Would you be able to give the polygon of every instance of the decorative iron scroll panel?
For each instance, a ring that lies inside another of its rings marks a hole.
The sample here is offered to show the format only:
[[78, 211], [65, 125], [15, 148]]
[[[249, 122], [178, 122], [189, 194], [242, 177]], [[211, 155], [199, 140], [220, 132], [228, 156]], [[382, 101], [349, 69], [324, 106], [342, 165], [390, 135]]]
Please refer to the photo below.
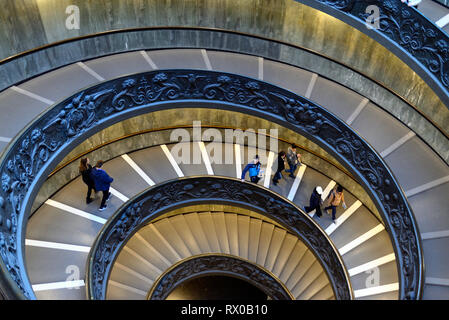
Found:
[[348, 126], [324, 108], [287, 90], [256, 80], [241, 76], [211, 71], [191, 70], [167, 70], [143, 73], [111, 80], [89, 88], [55, 105], [33, 122], [14, 139], [2, 156], [0, 166], [1, 183], [0, 198], [0, 263], [4, 276], [0, 281], [12, 298], [33, 298], [34, 294], [26, 273], [22, 251], [24, 240], [23, 232], [33, 199], [46, 177], [57, 164], [76, 144], [104, 127], [142, 113], [193, 105], [204, 108], [218, 108], [250, 113], [287, 127], [309, 138], [338, 159], [358, 180], [372, 198], [384, 220], [386, 228], [390, 234], [397, 258], [400, 283], [400, 299], [419, 299], [422, 290], [423, 266], [421, 244], [414, 216], [400, 188], [387, 166], [376, 152]]
[[205, 255], [207, 256], [194, 257], [184, 261], [167, 272], [156, 282], [151, 291], [148, 299], [153, 300], [165, 300], [174, 289], [181, 284], [186, 281], [200, 276], [221, 274], [234, 276], [240, 278], [257, 287], [274, 300], [291, 300], [292, 298], [279, 281], [257, 265], [248, 262], [231, 256], [213, 255]]
[[87, 295], [89, 299], [105, 299], [108, 279], [114, 262], [122, 248], [135, 232], [161, 214], [170, 210], [174, 207], [201, 203], [222, 202], [235, 206], [248, 206], [277, 221], [288, 229], [291, 233], [300, 238], [317, 258], [327, 274], [334, 291], [335, 299], [348, 300], [352, 298], [352, 290], [347, 272], [340, 256], [329, 238], [309, 216], [301, 211], [294, 205], [273, 192], [252, 183], [243, 183], [237, 179], [221, 177], [206, 176], [202, 177], [181, 178], [164, 183], [148, 189], [130, 201], [110, 218], [103, 228], [92, 247], [88, 257], [88, 266], [86, 271]]
[[[418, 61], [414, 69], [425, 81], [431, 80], [435, 85], [429, 84], [449, 107], [449, 36], [429, 20], [417, 10], [398, 0], [294, 0], [324, 11], [334, 16], [338, 12], [343, 13], [338, 18], [345, 22], [350, 24], [381, 42], [408, 64], [414, 61]], [[367, 28], [367, 21], [372, 21], [373, 18], [378, 22], [378, 29]], [[373, 13], [370, 6], [376, 6], [379, 10], [379, 17], [371, 17]], [[382, 38], [386, 39], [407, 53], [400, 52], [392, 46], [387, 44]]]

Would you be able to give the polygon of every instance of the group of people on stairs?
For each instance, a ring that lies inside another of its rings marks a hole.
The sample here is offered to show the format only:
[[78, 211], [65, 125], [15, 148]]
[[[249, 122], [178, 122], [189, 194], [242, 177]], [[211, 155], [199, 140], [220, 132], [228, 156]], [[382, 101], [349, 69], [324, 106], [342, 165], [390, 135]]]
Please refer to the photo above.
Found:
[[[101, 160], [97, 161], [96, 165], [92, 167], [88, 158], [84, 158], [80, 160], [79, 172], [81, 173], [83, 182], [87, 185], [88, 189], [86, 199], [87, 205], [93, 201], [91, 197], [93, 190], [95, 193], [102, 192], [102, 198], [99, 210], [102, 211], [107, 208], [107, 202], [110, 198], [111, 194], [110, 190], [110, 186], [113, 180], [102, 167], [104, 162]], [[296, 169], [301, 166], [301, 156], [297, 151], [296, 145], [292, 144], [288, 149], [287, 153], [280, 151], [277, 160], [277, 169], [273, 177], [273, 184], [277, 185], [282, 176], [283, 171], [289, 173], [289, 177], [294, 178]], [[329, 210], [332, 210], [332, 220], [335, 224], [336, 214], [336, 208], [341, 204], [346, 210], [343, 189], [339, 184], [336, 189], [332, 190], [327, 198], [328, 206], [324, 208], [325, 212], [330, 215]], [[245, 182], [245, 175], [249, 172], [250, 181], [257, 184], [262, 177], [261, 163], [257, 154], [252, 162], [247, 164], [242, 172], [241, 180]], [[321, 206], [324, 204], [322, 198], [323, 190], [321, 186], [317, 186], [313, 191], [310, 198], [310, 202], [309, 206], [303, 208], [306, 214], [314, 210], [318, 219], [322, 216]], [[290, 168], [288, 170], [285, 166], [285, 160]]]
[[[297, 168], [302, 165], [301, 162], [301, 155], [296, 151], [297, 146], [293, 144], [288, 149], [287, 153], [284, 151], [280, 151], [277, 158], [277, 169], [273, 177], [273, 184], [277, 185], [282, 176], [283, 171], [287, 172], [291, 178], [295, 178], [294, 174]], [[345, 210], [347, 205], [345, 204], [343, 188], [339, 185], [330, 192], [327, 198], [327, 202], [328, 206], [323, 209], [327, 214], [332, 216], [333, 223], [336, 223], [336, 209], [341, 204]], [[321, 207], [323, 204], [322, 194], [323, 190], [321, 186], [317, 186], [311, 194], [309, 206], [303, 207], [303, 210], [307, 213], [311, 212], [315, 209], [316, 216], [319, 220], [322, 215]], [[242, 172], [241, 180], [245, 181], [246, 174], [249, 172], [249, 176], [252, 183], [258, 183], [262, 176], [261, 164], [258, 155], [256, 155], [252, 162], [247, 164]], [[289, 169], [286, 169], [285, 162], [287, 162]], [[331, 215], [329, 212], [331, 209]]]
[[[344, 198], [344, 194], [343, 189], [339, 184], [336, 188], [331, 191], [327, 198], [327, 202], [328, 206], [323, 209], [330, 216], [329, 210], [331, 210], [332, 220], [335, 225], [336, 223], [336, 210], [340, 203], [345, 210], [347, 207]], [[321, 186], [317, 186], [313, 191], [310, 198], [310, 202], [309, 206], [304, 206], [303, 209], [307, 214], [314, 210], [316, 215], [319, 220], [322, 215], [321, 207], [324, 202], [322, 198], [323, 190]]]

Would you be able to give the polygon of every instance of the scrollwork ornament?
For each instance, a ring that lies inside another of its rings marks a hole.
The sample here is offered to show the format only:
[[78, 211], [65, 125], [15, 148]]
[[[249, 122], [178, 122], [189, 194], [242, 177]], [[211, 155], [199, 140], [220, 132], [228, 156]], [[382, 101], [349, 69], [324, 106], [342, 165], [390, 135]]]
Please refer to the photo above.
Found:
[[218, 274], [231, 274], [248, 282], [259, 288], [263, 291], [271, 298], [275, 300], [290, 300], [291, 298], [288, 293], [283, 287], [278, 280], [274, 278], [264, 270], [258, 266], [235, 257], [231, 256], [208, 255], [206, 256], [193, 257], [188, 260], [181, 263], [167, 273], [156, 283], [149, 299], [154, 300], [162, 300], [166, 299], [170, 292], [180, 284], [185, 281], [201, 274], [203, 276], [209, 273]]
[[379, 23], [379, 28], [375, 31], [384, 35], [407, 52], [424, 66], [427, 71], [434, 75], [445, 88], [447, 91], [449, 88], [449, 55], [448, 51], [449, 39], [445, 33], [434, 25], [425, 17], [416, 10], [402, 3], [398, 0], [368, 0], [364, 1], [326, 0], [316, 0], [320, 3], [350, 15], [364, 22], [371, 16], [371, 12], [365, 10], [370, 6], [376, 6], [379, 10], [380, 16], [376, 19]]

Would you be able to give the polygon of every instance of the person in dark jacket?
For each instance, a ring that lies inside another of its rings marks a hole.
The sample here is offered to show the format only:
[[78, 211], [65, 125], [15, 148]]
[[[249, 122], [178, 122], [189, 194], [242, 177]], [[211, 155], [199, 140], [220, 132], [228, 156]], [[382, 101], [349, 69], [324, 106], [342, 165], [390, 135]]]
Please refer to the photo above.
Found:
[[293, 144], [288, 149], [286, 157], [288, 165], [289, 165], [289, 169], [285, 169], [286, 172], [290, 173], [288, 177], [295, 178], [294, 174], [296, 170], [297, 167], [301, 165], [300, 158], [301, 160], [301, 156], [296, 150], [296, 146], [297, 145]]
[[86, 198], [86, 202], [87, 204], [91, 203], [93, 200], [91, 197], [92, 191], [93, 189], [96, 194], [95, 184], [93, 178], [91, 174], [93, 169], [89, 162], [90, 162], [88, 158], [84, 158], [80, 160], [79, 172], [81, 173], [83, 182], [87, 185], [88, 189]]
[[106, 172], [102, 169], [101, 168], [103, 164], [103, 161], [99, 160], [93, 169], [92, 172], [92, 176], [94, 180], [95, 184], [96, 191], [100, 191], [104, 194], [103, 195], [99, 211], [102, 211], [106, 209], [107, 205], [106, 206], [106, 201], [108, 201], [111, 195], [110, 191], [109, 193], [110, 185], [113, 180]]
[[273, 184], [276, 185], [277, 185], [278, 181], [282, 178], [282, 171], [285, 170], [285, 165], [284, 160], [285, 162], [286, 155], [284, 151], [280, 151], [278, 157], [278, 161], [277, 170], [273, 178]]
[[247, 172], [249, 171], [249, 175], [251, 182], [255, 183], [257, 184], [260, 179], [259, 175], [260, 171], [261, 164], [259, 160], [259, 156], [257, 155], [256, 155], [252, 163], [247, 164], [244, 169], [241, 176], [241, 180], [245, 182], [245, 177]]
[[315, 210], [316, 215], [319, 219], [322, 215], [321, 206], [323, 202], [322, 198], [321, 198], [323, 191], [321, 186], [317, 186], [313, 191], [310, 198], [310, 202], [309, 206], [304, 207], [304, 211], [307, 213], [311, 212], [311, 211]]

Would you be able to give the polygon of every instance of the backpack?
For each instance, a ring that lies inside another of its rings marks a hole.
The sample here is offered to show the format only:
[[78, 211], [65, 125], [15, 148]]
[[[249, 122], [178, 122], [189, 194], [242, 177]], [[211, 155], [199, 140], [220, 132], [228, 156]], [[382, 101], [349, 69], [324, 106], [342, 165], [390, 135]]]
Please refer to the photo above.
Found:
[[252, 166], [249, 170], [249, 176], [251, 177], [258, 176], [260, 168], [260, 163], [257, 164]]

